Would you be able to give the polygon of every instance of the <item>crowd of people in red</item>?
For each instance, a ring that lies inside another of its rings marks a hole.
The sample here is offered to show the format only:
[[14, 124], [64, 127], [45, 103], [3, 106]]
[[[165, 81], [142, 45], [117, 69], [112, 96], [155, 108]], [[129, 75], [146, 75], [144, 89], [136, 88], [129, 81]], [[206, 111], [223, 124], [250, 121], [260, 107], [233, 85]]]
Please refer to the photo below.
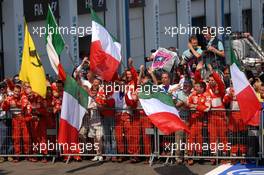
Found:
[[[212, 111], [207, 119], [208, 137], [208, 143], [216, 143], [220, 142], [227, 146], [228, 140], [228, 132], [235, 134], [246, 132], [247, 128], [239, 116], [239, 108], [230, 79], [229, 69], [224, 63], [224, 50], [221, 41], [208, 35], [204, 37], [208, 40], [206, 59], [203, 59], [203, 52], [198, 45], [198, 39], [194, 36], [190, 37], [188, 48], [183, 54], [185, 61], [182, 65], [178, 65], [170, 72], [163, 71], [159, 72], [150, 67], [145, 70], [145, 66], [141, 65], [138, 72], [133, 65], [133, 60], [129, 59], [127, 68], [122, 75], [116, 75], [111, 82], [106, 82], [101, 79], [89, 71], [89, 57], [84, 57], [81, 64], [75, 69], [73, 76], [76, 80], [89, 94], [87, 113], [84, 118], [83, 126], [80, 131], [80, 138], [85, 140], [93, 137], [93, 141], [99, 143], [100, 149], [96, 150], [96, 156], [91, 160], [96, 161], [103, 161], [102, 153], [112, 155], [104, 159], [109, 160], [122, 162], [126, 158], [121, 156], [116, 157], [115, 154], [131, 154], [131, 162], [136, 162], [140, 161], [138, 154], [150, 155], [152, 151], [152, 136], [146, 134], [146, 128], [153, 128], [153, 126], [142, 109], [139, 102], [137, 89], [138, 85], [145, 85], [147, 84], [156, 85], [165, 93], [169, 94], [175, 103], [175, 107], [179, 110], [180, 117], [187, 123], [190, 128], [190, 134], [186, 135], [178, 133], [183, 141], [191, 143], [203, 143], [205, 137], [203, 133], [205, 113]], [[44, 99], [32, 91], [29, 84], [18, 80], [18, 76], [14, 76], [13, 80], [7, 79], [1, 83], [1, 92], [0, 105], [2, 109], [0, 116], [0, 154], [6, 155], [15, 154], [7, 159], [10, 161], [18, 162], [19, 158], [14, 155], [27, 154], [39, 154], [32, 149], [32, 143], [47, 143], [47, 128], [56, 128], [56, 120], [61, 108], [63, 93], [63, 81], [59, 80], [53, 82], [48, 79], [47, 84], [47, 94], [46, 99]], [[225, 146], [221, 153], [222, 155], [243, 156], [247, 154], [248, 146], [246, 143], [238, 142], [232, 142], [230, 151]], [[260, 101], [262, 104], [264, 99], [264, 84], [262, 76], [253, 76], [253, 74], [249, 74], [248, 78], [253, 86]], [[194, 155], [199, 156], [203, 156], [203, 149], [196, 150], [187, 150], [185, 153], [190, 156]], [[105, 87], [113, 86], [113, 83], [125, 88], [114, 89], [110, 92], [105, 89]], [[12, 117], [11, 121], [6, 119], [6, 111], [12, 110]], [[237, 110], [227, 116], [226, 109]], [[40, 159], [31, 157], [26, 159], [30, 161], [35, 162]], [[193, 159], [188, 159], [188, 164], [194, 164]], [[217, 161], [211, 158], [212, 165]], [[0, 157], [2, 163], [5, 159], [4, 157]], [[47, 162], [45, 157], [40, 161]], [[47, 150], [42, 154], [48, 154]], [[77, 156], [75, 160], [81, 160]], [[213, 157], [216, 153], [211, 154]]]

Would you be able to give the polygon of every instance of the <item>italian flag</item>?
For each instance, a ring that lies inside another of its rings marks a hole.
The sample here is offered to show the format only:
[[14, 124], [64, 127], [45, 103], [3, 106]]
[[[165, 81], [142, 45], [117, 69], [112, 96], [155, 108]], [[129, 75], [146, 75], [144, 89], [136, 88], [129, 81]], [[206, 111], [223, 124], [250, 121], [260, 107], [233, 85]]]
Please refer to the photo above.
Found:
[[[59, 134], [58, 141], [59, 143], [71, 145], [73, 143], [78, 143], [78, 137], [79, 129], [81, 128], [82, 120], [86, 111], [87, 106], [88, 102], [88, 95], [86, 91], [78, 85], [76, 81], [71, 77], [67, 75], [66, 79], [64, 82], [64, 90], [62, 104], [60, 121], [59, 128]], [[64, 146], [63, 152], [66, 153], [73, 153], [75, 152], [72, 150], [67, 150]], [[78, 149], [77, 151], [75, 153], [78, 153]]]
[[93, 8], [90, 8], [91, 12], [92, 22], [92, 36], [90, 50], [90, 67], [91, 71], [100, 76], [105, 80], [109, 81], [112, 80], [113, 76], [117, 70], [121, 61], [121, 46], [111, 35], [104, 27], [103, 24], [100, 19], [92, 9]]
[[[48, 7], [48, 11], [46, 21], [46, 48], [47, 52], [51, 65], [56, 74], [60, 76], [66, 74], [60, 72], [64, 72], [59, 60], [59, 56], [62, 52], [64, 48], [65, 44], [63, 38], [59, 32], [58, 26], [56, 20], [50, 7], [49, 5]], [[63, 79], [65, 79], [65, 77], [60, 77]]]
[[181, 130], [185, 131], [189, 133], [190, 132], [188, 127], [185, 123], [179, 116], [178, 110], [176, 109], [172, 99], [170, 96], [164, 93], [158, 92], [156, 92], [151, 94], [145, 95], [147, 94], [141, 93], [139, 95], [139, 99], [143, 109], [146, 114], [154, 125], [162, 132], [167, 135], [179, 130]]
[[260, 121], [259, 120], [259, 112], [261, 108], [260, 102], [259, 102], [254, 90], [247, 79], [244, 73], [239, 68], [239, 63], [236, 58], [235, 54], [231, 46], [230, 52], [230, 56], [232, 64], [231, 63], [230, 69], [233, 86], [238, 103], [240, 110], [241, 118], [244, 122], [244, 123], [249, 125], [258, 126]]

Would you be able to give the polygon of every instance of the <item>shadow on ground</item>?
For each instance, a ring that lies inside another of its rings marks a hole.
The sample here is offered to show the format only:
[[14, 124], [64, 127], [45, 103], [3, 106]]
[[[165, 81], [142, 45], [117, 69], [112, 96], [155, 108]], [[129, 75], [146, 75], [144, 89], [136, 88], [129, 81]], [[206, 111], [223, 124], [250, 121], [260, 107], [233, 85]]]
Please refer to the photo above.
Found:
[[9, 174], [9, 172], [4, 170], [1, 170], [0, 168], [0, 175], [5, 175]]
[[176, 166], [165, 166], [154, 168], [154, 171], [161, 175], [170, 175], [174, 174], [187, 175], [199, 175], [195, 173], [194, 173], [187, 167], [183, 165], [178, 165]]
[[103, 162], [96, 162], [94, 163], [89, 164], [73, 169], [69, 170], [64, 173], [69, 174], [70, 174], [83, 170], [87, 168], [95, 167], [99, 166], [103, 164]]

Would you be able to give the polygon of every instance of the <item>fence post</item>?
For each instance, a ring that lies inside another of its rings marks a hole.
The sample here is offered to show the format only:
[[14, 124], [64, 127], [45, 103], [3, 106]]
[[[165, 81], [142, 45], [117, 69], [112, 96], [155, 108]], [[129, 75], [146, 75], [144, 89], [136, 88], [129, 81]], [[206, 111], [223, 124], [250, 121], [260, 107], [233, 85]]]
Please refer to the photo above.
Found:
[[153, 164], [154, 158], [159, 156], [159, 136], [158, 129], [154, 126], [153, 130], [154, 128], [154, 149], [153, 153], [150, 158], [149, 163], [150, 166], [154, 165]]
[[[60, 117], [58, 112], [56, 115], [56, 141], [58, 141], [58, 134], [59, 130], [58, 132], [59, 124], [59, 119]], [[52, 162], [54, 165], [56, 158], [59, 158], [60, 154], [60, 146], [58, 151], [57, 148], [55, 151], [56, 153], [54, 157], [53, 158]]]
[[264, 128], [263, 124], [264, 124], [263, 120], [264, 114], [264, 109], [262, 109], [261, 112], [260, 117], [260, 121], [259, 134], [260, 138], [259, 136], [259, 142], [260, 146], [259, 144], [260, 151], [259, 149], [259, 154], [262, 154], [258, 156], [261, 158], [262, 160], [264, 157], [264, 151], [263, 153], [264, 147], [264, 143], [263, 145], [264, 138], [264, 134], [263, 130]]

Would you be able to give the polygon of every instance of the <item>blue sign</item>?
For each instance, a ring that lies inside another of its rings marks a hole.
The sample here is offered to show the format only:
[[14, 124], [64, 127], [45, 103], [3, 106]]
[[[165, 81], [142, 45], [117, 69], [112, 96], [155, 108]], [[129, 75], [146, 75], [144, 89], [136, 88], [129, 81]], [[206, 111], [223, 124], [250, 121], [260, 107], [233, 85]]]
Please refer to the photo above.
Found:
[[257, 166], [254, 164], [240, 165], [242, 164], [238, 164], [234, 165], [227, 169], [221, 172], [220, 171], [218, 175], [246, 175], [244, 174], [248, 175], [252, 175], [250, 174], [254, 175], [259, 174], [257, 175], [264, 174], [264, 166]]

